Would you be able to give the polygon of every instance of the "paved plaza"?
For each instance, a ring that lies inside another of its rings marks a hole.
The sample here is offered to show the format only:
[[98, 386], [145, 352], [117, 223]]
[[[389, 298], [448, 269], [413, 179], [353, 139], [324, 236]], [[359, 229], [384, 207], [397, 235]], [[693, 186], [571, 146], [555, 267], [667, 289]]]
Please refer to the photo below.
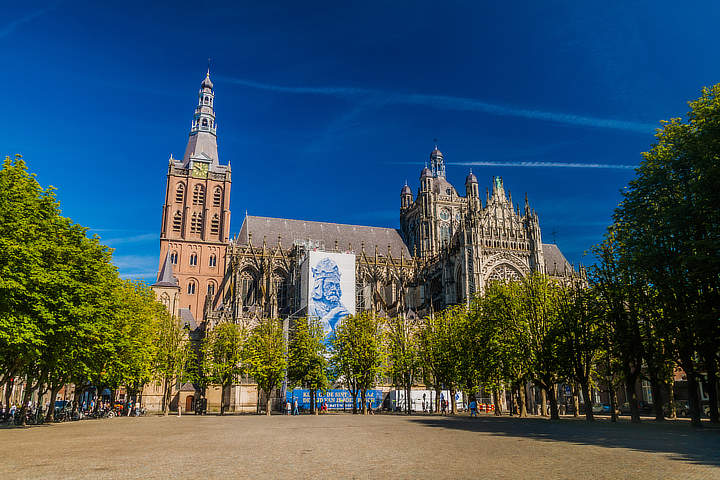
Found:
[[465, 416], [452, 417], [330, 414], [323, 416], [203, 416], [123, 418], [84, 421], [34, 427], [0, 429], [2, 478], [83, 479], [136, 478], [217, 479], [244, 478], [490, 478], [615, 479], [720, 478], [720, 430], [711, 428], [694, 431], [684, 421], [635, 425], [602, 421], [592, 424], [570, 419], [554, 422], [535, 418], [520, 420], [515, 418], [484, 416], [474, 420]]

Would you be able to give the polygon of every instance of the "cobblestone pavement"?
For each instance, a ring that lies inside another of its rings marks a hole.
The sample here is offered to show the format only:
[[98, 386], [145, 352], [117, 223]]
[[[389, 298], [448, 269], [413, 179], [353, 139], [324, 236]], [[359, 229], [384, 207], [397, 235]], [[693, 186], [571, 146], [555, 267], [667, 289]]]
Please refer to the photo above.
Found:
[[215, 479], [248, 478], [405, 478], [458, 479], [471, 478], [619, 479], [626, 478], [659, 479], [676, 478], [720, 479], [720, 430], [711, 428], [694, 430], [685, 422], [632, 424], [601, 421], [591, 424], [569, 418], [556, 422], [535, 418], [529, 419], [482, 417], [394, 416], [390, 415], [360, 416], [333, 414], [322, 416], [203, 416], [123, 418], [84, 421], [34, 427], [0, 429], [0, 478], [84, 479], [135, 478]]

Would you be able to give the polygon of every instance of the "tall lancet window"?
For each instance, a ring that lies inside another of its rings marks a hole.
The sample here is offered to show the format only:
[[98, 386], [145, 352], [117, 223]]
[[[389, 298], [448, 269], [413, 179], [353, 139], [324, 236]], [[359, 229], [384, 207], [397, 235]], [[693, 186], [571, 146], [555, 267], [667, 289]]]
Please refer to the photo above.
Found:
[[182, 203], [184, 199], [184, 184], [180, 183], [177, 185], [176, 194], [176, 202], [178, 203]]
[[193, 204], [196, 205], [202, 205], [204, 202], [204, 190], [203, 186], [199, 185], [194, 186], [193, 195]]
[[179, 232], [181, 231], [182, 221], [182, 215], [180, 211], [177, 211], [174, 216], [173, 221], [173, 231], [175, 232]]
[[213, 201], [213, 206], [215, 207], [219, 207], [221, 206], [222, 196], [222, 190], [219, 186], [214, 190]]
[[215, 214], [212, 219], [211, 222], [211, 234], [216, 236], [219, 232], [219, 218], [217, 214]]
[[193, 233], [202, 233], [202, 224], [203, 222], [202, 217], [202, 213], [193, 213], [191, 220], [191, 227], [190, 232]]

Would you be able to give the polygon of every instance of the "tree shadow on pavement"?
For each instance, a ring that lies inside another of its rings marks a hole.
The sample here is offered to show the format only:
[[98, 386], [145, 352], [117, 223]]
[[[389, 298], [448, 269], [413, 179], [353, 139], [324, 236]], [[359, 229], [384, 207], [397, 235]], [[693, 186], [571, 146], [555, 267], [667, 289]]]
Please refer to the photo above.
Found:
[[583, 420], [567, 419], [556, 421], [538, 418], [497, 417], [485, 416], [474, 418], [460, 417], [415, 417], [413, 421], [430, 427], [471, 431], [500, 436], [520, 437], [550, 442], [563, 442], [579, 445], [589, 445], [612, 448], [622, 448], [644, 452], [665, 453], [675, 460], [713, 466], [720, 466], [720, 429], [715, 427], [694, 429], [686, 422], [676, 422], [632, 424], [628, 422], [613, 423], [601, 420], [587, 423]]

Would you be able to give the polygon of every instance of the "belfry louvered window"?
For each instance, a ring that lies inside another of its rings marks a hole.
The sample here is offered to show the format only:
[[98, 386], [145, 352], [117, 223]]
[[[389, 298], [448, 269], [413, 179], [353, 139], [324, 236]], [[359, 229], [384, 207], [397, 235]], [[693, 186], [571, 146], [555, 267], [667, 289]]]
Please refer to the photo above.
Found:
[[202, 213], [193, 213], [191, 220], [191, 227], [190, 232], [193, 233], [201, 234], [202, 232], [202, 224], [203, 222], [202, 217]]
[[214, 190], [213, 201], [213, 206], [215, 207], [219, 207], [221, 206], [222, 196], [222, 191], [219, 187]]
[[211, 234], [216, 236], [219, 232], [219, 218], [217, 214], [213, 216], [211, 223]]
[[196, 205], [202, 205], [204, 202], [204, 189], [201, 185], [197, 185], [194, 187], [193, 194], [193, 204]]
[[177, 187], [176, 192], [176, 202], [178, 203], [182, 203], [184, 199], [184, 184], [180, 183]]
[[177, 211], [174, 216], [173, 221], [173, 231], [177, 232], [181, 232], [182, 220], [182, 214], [178, 211]]

